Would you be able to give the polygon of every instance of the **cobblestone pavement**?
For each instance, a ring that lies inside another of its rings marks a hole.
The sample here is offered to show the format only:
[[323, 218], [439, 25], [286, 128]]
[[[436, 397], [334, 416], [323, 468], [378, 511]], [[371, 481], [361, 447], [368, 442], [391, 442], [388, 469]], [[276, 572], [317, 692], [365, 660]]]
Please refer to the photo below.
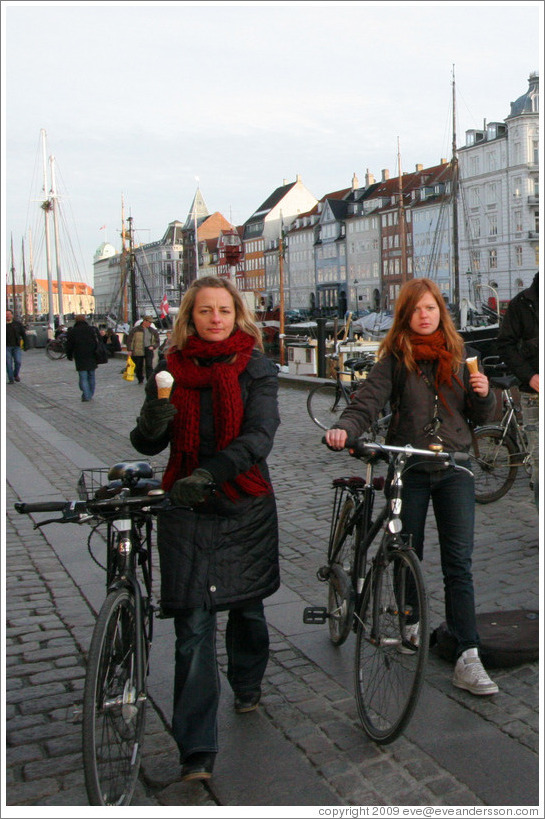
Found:
[[[133, 805], [152, 806], [192, 805], [213, 811], [228, 805], [538, 805], [539, 677], [538, 662], [491, 672], [501, 691], [493, 698], [477, 698], [451, 686], [451, 667], [431, 653], [425, 687], [416, 714], [404, 735], [389, 746], [376, 746], [361, 731], [353, 695], [350, 640], [339, 650], [329, 645], [326, 627], [305, 627], [301, 622], [302, 606], [325, 603], [325, 587], [315, 578], [327, 544], [332, 477], [357, 472], [358, 465], [344, 453], [332, 453], [320, 444], [321, 433], [306, 416], [306, 388], [282, 377], [280, 388], [281, 424], [269, 462], [278, 500], [281, 537], [282, 590], [267, 605], [272, 647], [261, 707], [239, 728], [222, 699], [217, 769], [209, 786], [180, 784], [176, 749], [168, 728], [171, 679], [169, 633], [153, 647], [150, 689], [154, 707], [149, 710], [142, 774]], [[36, 490], [62, 497], [73, 497], [80, 468], [136, 457], [127, 439], [143, 399], [143, 387], [122, 379], [120, 359], [98, 368], [95, 400], [82, 404], [73, 363], [49, 361], [41, 349], [25, 353], [20, 384], [6, 386], [6, 655], [6, 805], [87, 805], [81, 762], [81, 700], [87, 651], [96, 613], [105, 593], [99, 570], [93, 574], [87, 552], [75, 552], [88, 533], [73, 527], [63, 527], [63, 537], [74, 544], [63, 552], [58, 527], [34, 531], [31, 520], [13, 512], [15, 499], [37, 500]], [[538, 518], [526, 477], [522, 476], [500, 502], [478, 507], [474, 573], [478, 612], [539, 608]], [[424, 567], [430, 594], [432, 628], [444, 619], [442, 585], [433, 523], [430, 519]], [[220, 667], [225, 671], [225, 652], [218, 640]], [[164, 465], [167, 455], [160, 455], [153, 463]], [[224, 630], [224, 616], [219, 616], [219, 631]], [[269, 781], [261, 764], [266, 757]], [[241, 776], [240, 758], [247, 768]]]

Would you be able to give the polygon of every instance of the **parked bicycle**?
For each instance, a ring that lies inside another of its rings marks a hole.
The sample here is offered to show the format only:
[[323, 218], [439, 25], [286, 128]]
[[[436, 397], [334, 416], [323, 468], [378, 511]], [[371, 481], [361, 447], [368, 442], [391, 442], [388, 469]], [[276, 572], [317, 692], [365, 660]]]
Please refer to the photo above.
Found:
[[361, 382], [361, 374], [369, 371], [376, 361], [374, 353], [363, 353], [357, 357], [347, 359], [344, 363], [344, 369], [339, 364], [340, 355], [338, 350], [339, 342], [335, 352], [325, 356], [332, 362], [335, 375], [335, 382], [319, 384], [311, 389], [307, 398], [307, 410], [312, 421], [324, 430], [330, 429], [348, 404], [355, 390]]
[[[428, 653], [429, 637], [428, 597], [419, 559], [411, 546], [410, 538], [402, 532], [401, 518], [403, 474], [415, 463], [415, 457], [443, 461], [445, 465], [465, 470], [461, 462], [469, 462], [469, 456], [461, 453], [446, 453], [438, 446], [425, 450], [387, 445], [361, 438], [346, 446], [352, 455], [367, 463], [366, 477], [337, 478], [333, 481], [334, 497], [327, 561], [317, 572], [318, 579], [328, 583], [328, 606], [306, 607], [303, 617], [305, 623], [328, 623], [330, 639], [337, 647], [346, 640], [352, 629], [356, 634], [354, 665], [356, 702], [363, 729], [372, 740], [382, 744], [392, 742], [406, 727], [415, 709], [423, 682]], [[379, 461], [385, 461], [389, 466], [386, 499], [381, 510], [374, 516], [376, 493], [385, 487], [385, 477], [374, 474]]]
[[[150, 648], [153, 636], [153, 620], [158, 611], [152, 599], [152, 539], [153, 517], [165, 500], [165, 493], [148, 462], [124, 462], [107, 469], [83, 470], [78, 483], [79, 500], [14, 504], [18, 513], [61, 512], [62, 517], [38, 521], [35, 528], [52, 523], [93, 523], [93, 528], [88, 539], [88, 548], [92, 558], [105, 570], [107, 594], [96, 621], [89, 651], [83, 698], [83, 762], [86, 787], [90, 805], [130, 805], [140, 768], [145, 725]], [[91, 549], [91, 540], [101, 524], [105, 525], [106, 558], [105, 565], [95, 558]]]
[[59, 360], [66, 357], [66, 346], [67, 338], [66, 334], [62, 333], [55, 338], [48, 340], [45, 347], [46, 356], [53, 360]]
[[520, 467], [524, 468], [529, 476], [530, 486], [534, 487], [536, 465], [534, 455], [537, 448], [538, 434], [539, 395], [520, 392], [516, 388], [520, 383], [515, 376], [507, 374], [506, 367], [498, 357], [493, 356], [483, 359], [483, 368], [489, 378], [491, 386], [500, 391], [501, 418], [498, 422], [478, 427], [473, 430], [471, 454], [475, 483], [475, 500], [482, 504], [493, 502], [504, 496], [514, 483]]

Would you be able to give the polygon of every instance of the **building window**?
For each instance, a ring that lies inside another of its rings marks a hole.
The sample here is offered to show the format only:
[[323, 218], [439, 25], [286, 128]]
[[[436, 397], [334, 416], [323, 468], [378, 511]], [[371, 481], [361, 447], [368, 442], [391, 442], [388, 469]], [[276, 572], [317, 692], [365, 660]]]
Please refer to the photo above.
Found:
[[492, 249], [490, 250], [489, 251], [489, 270], [496, 269], [497, 269], [497, 253], [496, 249]]
[[517, 208], [514, 212], [515, 233], [516, 232], [520, 232], [523, 230], [522, 221], [522, 210]]
[[522, 246], [516, 246], [515, 249], [516, 266], [521, 267], [523, 262], [523, 251]]
[[498, 232], [497, 221], [497, 216], [494, 214], [488, 216], [489, 228], [489, 235], [496, 236]]
[[539, 213], [536, 209], [535, 216], [535, 232], [538, 233], [539, 233]]
[[479, 188], [477, 187], [473, 187], [471, 191], [471, 203], [473, 207], [478, 207], [480, 204], [480, 199]]
[[533, 140], [532, 143], [532, 148], [533, 164], [538, 166], [539, 162], [539, 141], [537, 140]]
[[487, 186], [487, 204], [493, 204], [497, 201], [496, 192], [496, 183], [492, 183]]

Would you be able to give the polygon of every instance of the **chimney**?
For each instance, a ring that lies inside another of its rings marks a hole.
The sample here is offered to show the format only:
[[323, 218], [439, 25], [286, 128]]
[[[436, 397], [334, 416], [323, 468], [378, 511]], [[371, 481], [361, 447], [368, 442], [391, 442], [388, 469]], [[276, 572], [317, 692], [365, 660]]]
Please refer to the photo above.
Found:
[[445, 165], [448, 164], [448, 160], [445, 158], [441, 158], [441, 165]]
[[298, 174], [296, 174], [296, 183], [301, 183], [301, 176]]
[[354, 172], [352, 179], [352, 190], [355, 191], [359, 186], [359, 182], [357, 177], [355, 173]]
[[390, 173], [388, 169], [382, 169], [381, 174], [382, 172], [382, 182], [388, 181], [390, 177]]
[[421, 172], [423, 169], [423, 164], [416, 164], [415, 167], [416, 172]]
[[375, 183], [375, 179], [373, 175], [373, 174], [370, 173], [368, 169], [366, 169], [365, 182], [365, 184], [366, 188]]
[[287, 186], [288, 184], [288, 180], [284, 178], [283, 181], [282, 186]]

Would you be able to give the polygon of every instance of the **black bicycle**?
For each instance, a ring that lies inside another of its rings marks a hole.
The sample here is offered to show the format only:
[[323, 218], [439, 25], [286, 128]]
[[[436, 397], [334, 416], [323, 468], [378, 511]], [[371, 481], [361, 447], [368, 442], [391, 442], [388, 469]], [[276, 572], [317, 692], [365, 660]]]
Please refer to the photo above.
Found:
[[342, 369], [338, 364], [340, 356], [338, 351], [327, 356], [334, 364], [335, 380], [328, 383], [322, 383], [312, 388], [307, 397], [307, 411], [312, 421], [322, 429], [327, 430], [332, 427], [344, 409], [348, 406], [352, 395], [361, 382], [364, 373], [368, 373], [376, 359], [374, 353], [363, 353], [357, 357], [346, 359]]
[[[328, 623], [331, 642], [339, 647], [353, 630], [356, 634], [355, 657], [355, 689], [358, 711], [364, 730], [371, 739], [382, 744], [390, 743], [400, 735], [414, 713], [424, 678], [429, 642], [428, 597], [419, 559], [411, 546], [410, 538], [401, 530], [402, 480], [406, 470], [421, 459], [436, 459], [460, 469], [466, 469], [458, 462], [470, 459], [464, 454], [443, 452], [439, 446], [429, 450], [392, 446], [363, 439], [347, 444], [350, 454], [368, 463], [366, 477], [346, 477], [333, 480], [334, 498], [327, 561], [318, 571], [318, 579], [328, 583], [328, 606], [306, 607], [303, 617], [305, 623]], [[386, 501], [377, 515], [374, 511], [376, 492], [386, 489]], [[382, 460], [388, 464], [387, 476], [376, 476], [375, 469]]]
[[[83, 762], [86, 787], [90, 805], [130, 805], [139, 772], [144, 735], [150, 648], [153, 636], [153, 620], [156, 609], [152, 599], [152, 539], [153, 517], [165, 500], [165, 493], [148, 462], [124, 462], [107, 469], [83, 470], [78, 483], [79, 500], [14, 504], [18, 513], [62, 512], [62, 517], [35, 522], [35, 528], [52, 523], [93, 523], [93, 528], [88, 539], [88, 547], [92, 557], [106, 572], [107, 595], [96, 620], [89, 651], [83, 698]], [[91, 552], [91, 538], [101, 525], [105, 524], [106, 564], [101, 564]]]
[[59, 360], [66, 357], [66, 346], [67, 338], [66, 334], [60, 334], [57, 338], [49, 339], [46, 344], [45, 348], [46, 356], [52, 360]]
[[472, 468], [475, 478], [475, 497], [477, 502], [484, 504], [493, 502], [504, 496], [516, 480], [519, 468], [523, 467], [528, 475], [531, 489], [537, 485], [537, 462], [539, 423], [539, 393], [520, 392], [518, 379], [508, 373], [506, 365], [496, 356], [483, 359], [484, 370], [497, 394], [499, 413], [498, 421], [474, 428], [472, 435]]

